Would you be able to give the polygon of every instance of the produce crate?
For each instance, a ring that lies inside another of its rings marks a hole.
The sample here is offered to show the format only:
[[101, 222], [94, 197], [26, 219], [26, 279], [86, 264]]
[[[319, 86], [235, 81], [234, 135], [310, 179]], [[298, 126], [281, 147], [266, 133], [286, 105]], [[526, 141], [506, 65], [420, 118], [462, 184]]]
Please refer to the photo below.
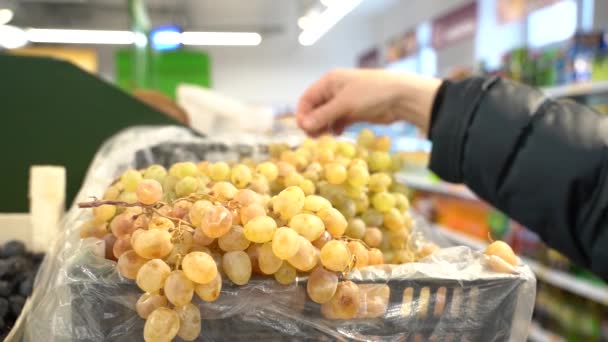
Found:
[[[225, 278], [220, 298], [214, 302], [193, 301], [201, 310], [203, 325], [199, 341], [235, 341], [257, 339], [264, 341], [321, 341], [325, 340], [396, 341], [525, 341], [531, 316], [535, 289], [535, 279], [527, 265], [518, 265], [516, 274], [492, 273], [484, 267], [482, 254], [465, 247], [454, 247], [440, 250], [421, 262], [390, 266], [383, 265], [354, 271], [347, 276], [352, 282], [389, 288], [389, 302], [386, 312], [381, 317], [346, 320], [329, 320], [321, 315], [319, 305], [309, 300], [306, 294], [306, 277], [299, 277], [296, 283], [288, 286], [280, 285], [273, 279], [253, 277], [246, 286], [234, 286]], [[28, 313], [13, 335], [24, 341], [142, 341], [143, 322], [133, 308], [141, 292], [134, 283], [120, 276], [111, 261], [97, 256], [101, 253], [99, 241], [78, 239], [77, 226], [91, 214], [74, 207], [68, 213], [64, 222], [65, 233], [54, 244], [50, 257], [45, 260]], [[247, 145], [242, 142], [215, 142], [190, 135], [187, 130], [169, 127], [160, 129], [142, 128], [129, 130], [108, 141], [96, 156], [78, 200], [86, 200], [89, 195], [100, 195], [109, 182], [129, 167], [144, 167], [154, 163], [167, 165], [184, 160], [228, 160], [244, 157], [254, 158], [266, 155], [265, 143]]]

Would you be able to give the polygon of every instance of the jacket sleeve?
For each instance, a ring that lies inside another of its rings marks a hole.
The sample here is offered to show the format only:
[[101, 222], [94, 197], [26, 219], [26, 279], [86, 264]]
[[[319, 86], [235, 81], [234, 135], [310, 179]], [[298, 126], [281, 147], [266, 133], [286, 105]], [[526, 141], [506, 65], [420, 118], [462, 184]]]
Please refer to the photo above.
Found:
[[538, 234], [546, 243], [569, 257], [576, 263], [589, 269], [603, 278], [608, 280], [608, 118], [587, 107], [568, 100], [557, 101], [549, 99], [536, 89], [498, 78], [472, 78], [457, 83], [445, 82], [437, 95], [432, 115], [430, 136], [433, 143], [430, 168], [442, 178], [450, 182], [465, 183], [479, 196]]

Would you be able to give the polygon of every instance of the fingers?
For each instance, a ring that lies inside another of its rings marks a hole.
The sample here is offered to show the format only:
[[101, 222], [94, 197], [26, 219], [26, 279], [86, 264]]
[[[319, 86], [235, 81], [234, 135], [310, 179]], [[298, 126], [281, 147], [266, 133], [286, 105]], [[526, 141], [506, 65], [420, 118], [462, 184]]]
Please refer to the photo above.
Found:
[[296, 118], [299, 125], [302, 126], [303, 119], [311, 113], [317, 107], [324, 104], [331, 98], [332, 94], [330, 87], [329, 75], [326, 75], [315, 82], [309, 87], [304, 92], [300, 99], [296, 109]]
[[311, 133], [325, 132], [334, 128], [334, 123], [342, 117], [348, 115], [348, 103], [338, 96], [325, 103], [311, 111], [308, 115], [303, 116], [300, 121], [300, 127], [310, 134]]

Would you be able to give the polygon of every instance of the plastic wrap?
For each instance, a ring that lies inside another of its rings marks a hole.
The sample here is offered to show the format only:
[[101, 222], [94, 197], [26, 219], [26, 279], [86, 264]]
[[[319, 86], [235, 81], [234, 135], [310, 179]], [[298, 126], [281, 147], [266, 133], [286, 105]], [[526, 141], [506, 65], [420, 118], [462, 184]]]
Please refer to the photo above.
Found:
[[[361, 307], [357, 320], [333, 320], [324, 318], [318, 305], [307, 298], [305, 289], [306, 277], [298, 277], [297, 283], [287, 286], [281, 285], [271, 278], [253, 278], [246, 286], [233, 286], [226, 279], [219, 299], [211, 303], [202, 302], [197, 297], [193, 302], [201, 309], [203, 324], [200, 341], [232, 341], [258, 338], [264, 341], [334, 340], [391, 341], [524, 341], [527, 335], [535, 294], [535, 277], [526, 265], [517, 266], [517, 274], [502, 274], [489, 271], [485, 266], [482, 253], [465, 247], [449, 247], [440, 250], [420, 262], [400, 265], [385, 265], [353, 271], [346, 277], [361, 286], [361, 293], [382, 303], [388, 298], [388, 307]], [[8, 340], [57, 342], [62, 341], [143, 341], [142, 333], [144, 321], [135, 313], [135, 303], [141, 292], [133, 282], [120, 276], [116, 270], [114, 262], [103, 258], [103, 241], [95, 239], [80, 240], [77, 227], [89, 217], [91, 212], [72, 206], [62, 222], [62, 232], [52, 246], [41, 267], [32, 296]], [[219, 160], [263, 156], [265, 152], [264, 142], [255, 141], [221, 142], [196, 136], [188, 130], [176, 127], [139, 127], [126, 130], [107, 141], [97, 153], [75, 203], [87, 200], [89, 196], [100, 196], [111, 181], [129, 167], [141, 168], [153, 163], [169, 164], [181, 160], [204, 159]], [[445, 246], [424, 224], [418, 218], [417, 227], [423, 235]]]

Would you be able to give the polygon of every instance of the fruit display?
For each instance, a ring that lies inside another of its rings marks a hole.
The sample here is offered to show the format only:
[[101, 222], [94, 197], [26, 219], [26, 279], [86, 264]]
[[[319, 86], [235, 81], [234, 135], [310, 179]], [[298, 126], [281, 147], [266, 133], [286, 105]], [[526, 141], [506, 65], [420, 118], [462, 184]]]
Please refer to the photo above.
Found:
[[[325, 135], [317, 140], [308, 139], [296, 150], [282, 145], [269, 145], [270, 160], [261, 161], [243, 160], [237, 163], [179, 162], [167, 169], [157, 164], [141, 170], [128, 169], [105, 192], [102, 198], [79, 204], [81, 208], [91, 208], [92, 218], [80, 226], [80, 237], [84, 239], [101, 239], [105, 241], [105, 258], [116, 261], [116, 268], [123, 277], [135, 281], [142, 293], [136, 304], [136, 311], [145, 322], [143, 333], [145, 341], [167, 341], [178, 337], [188, 342], [201, 336], [201, 312], [192, 302], [195, 297], [207, 302], [217, 301], [224, 284], [244, 286], [254, 277], [268, 277], [283, 285], [293, 284], [298, 277], [307, 276], [306, 292], [310, 300], [321, 305], [320, 311], [325, 319], [347, 319], [380, 317], [388, 310], [389, 286], [359, 285], [349, 280], [349, 273], [354, 270], [383, 265], [415, 262], [436, 252], [440, 247], [412, 232], [413, 220], [409, 213], [409, 203], [400, 186], [394, 182], [391, 172], [400, 168], [400, 160], [389, 154], [390, 140], [385, 137], [375, 137], [371, 131], [363, 130], [354, 144]], [[496, 242], [486, 250], [488, 267], [496, 272], [515, 273], [518, 262], [507, 244]]]
[[24, 244], [21, 241], [13, 240], [7, 242], [0, 246], [0, 341], [4, 339], [21, 313], [26, 300], [32, 293], [34, 282], [38, 268], [44, 256], [43, 254], [28, 252]]

